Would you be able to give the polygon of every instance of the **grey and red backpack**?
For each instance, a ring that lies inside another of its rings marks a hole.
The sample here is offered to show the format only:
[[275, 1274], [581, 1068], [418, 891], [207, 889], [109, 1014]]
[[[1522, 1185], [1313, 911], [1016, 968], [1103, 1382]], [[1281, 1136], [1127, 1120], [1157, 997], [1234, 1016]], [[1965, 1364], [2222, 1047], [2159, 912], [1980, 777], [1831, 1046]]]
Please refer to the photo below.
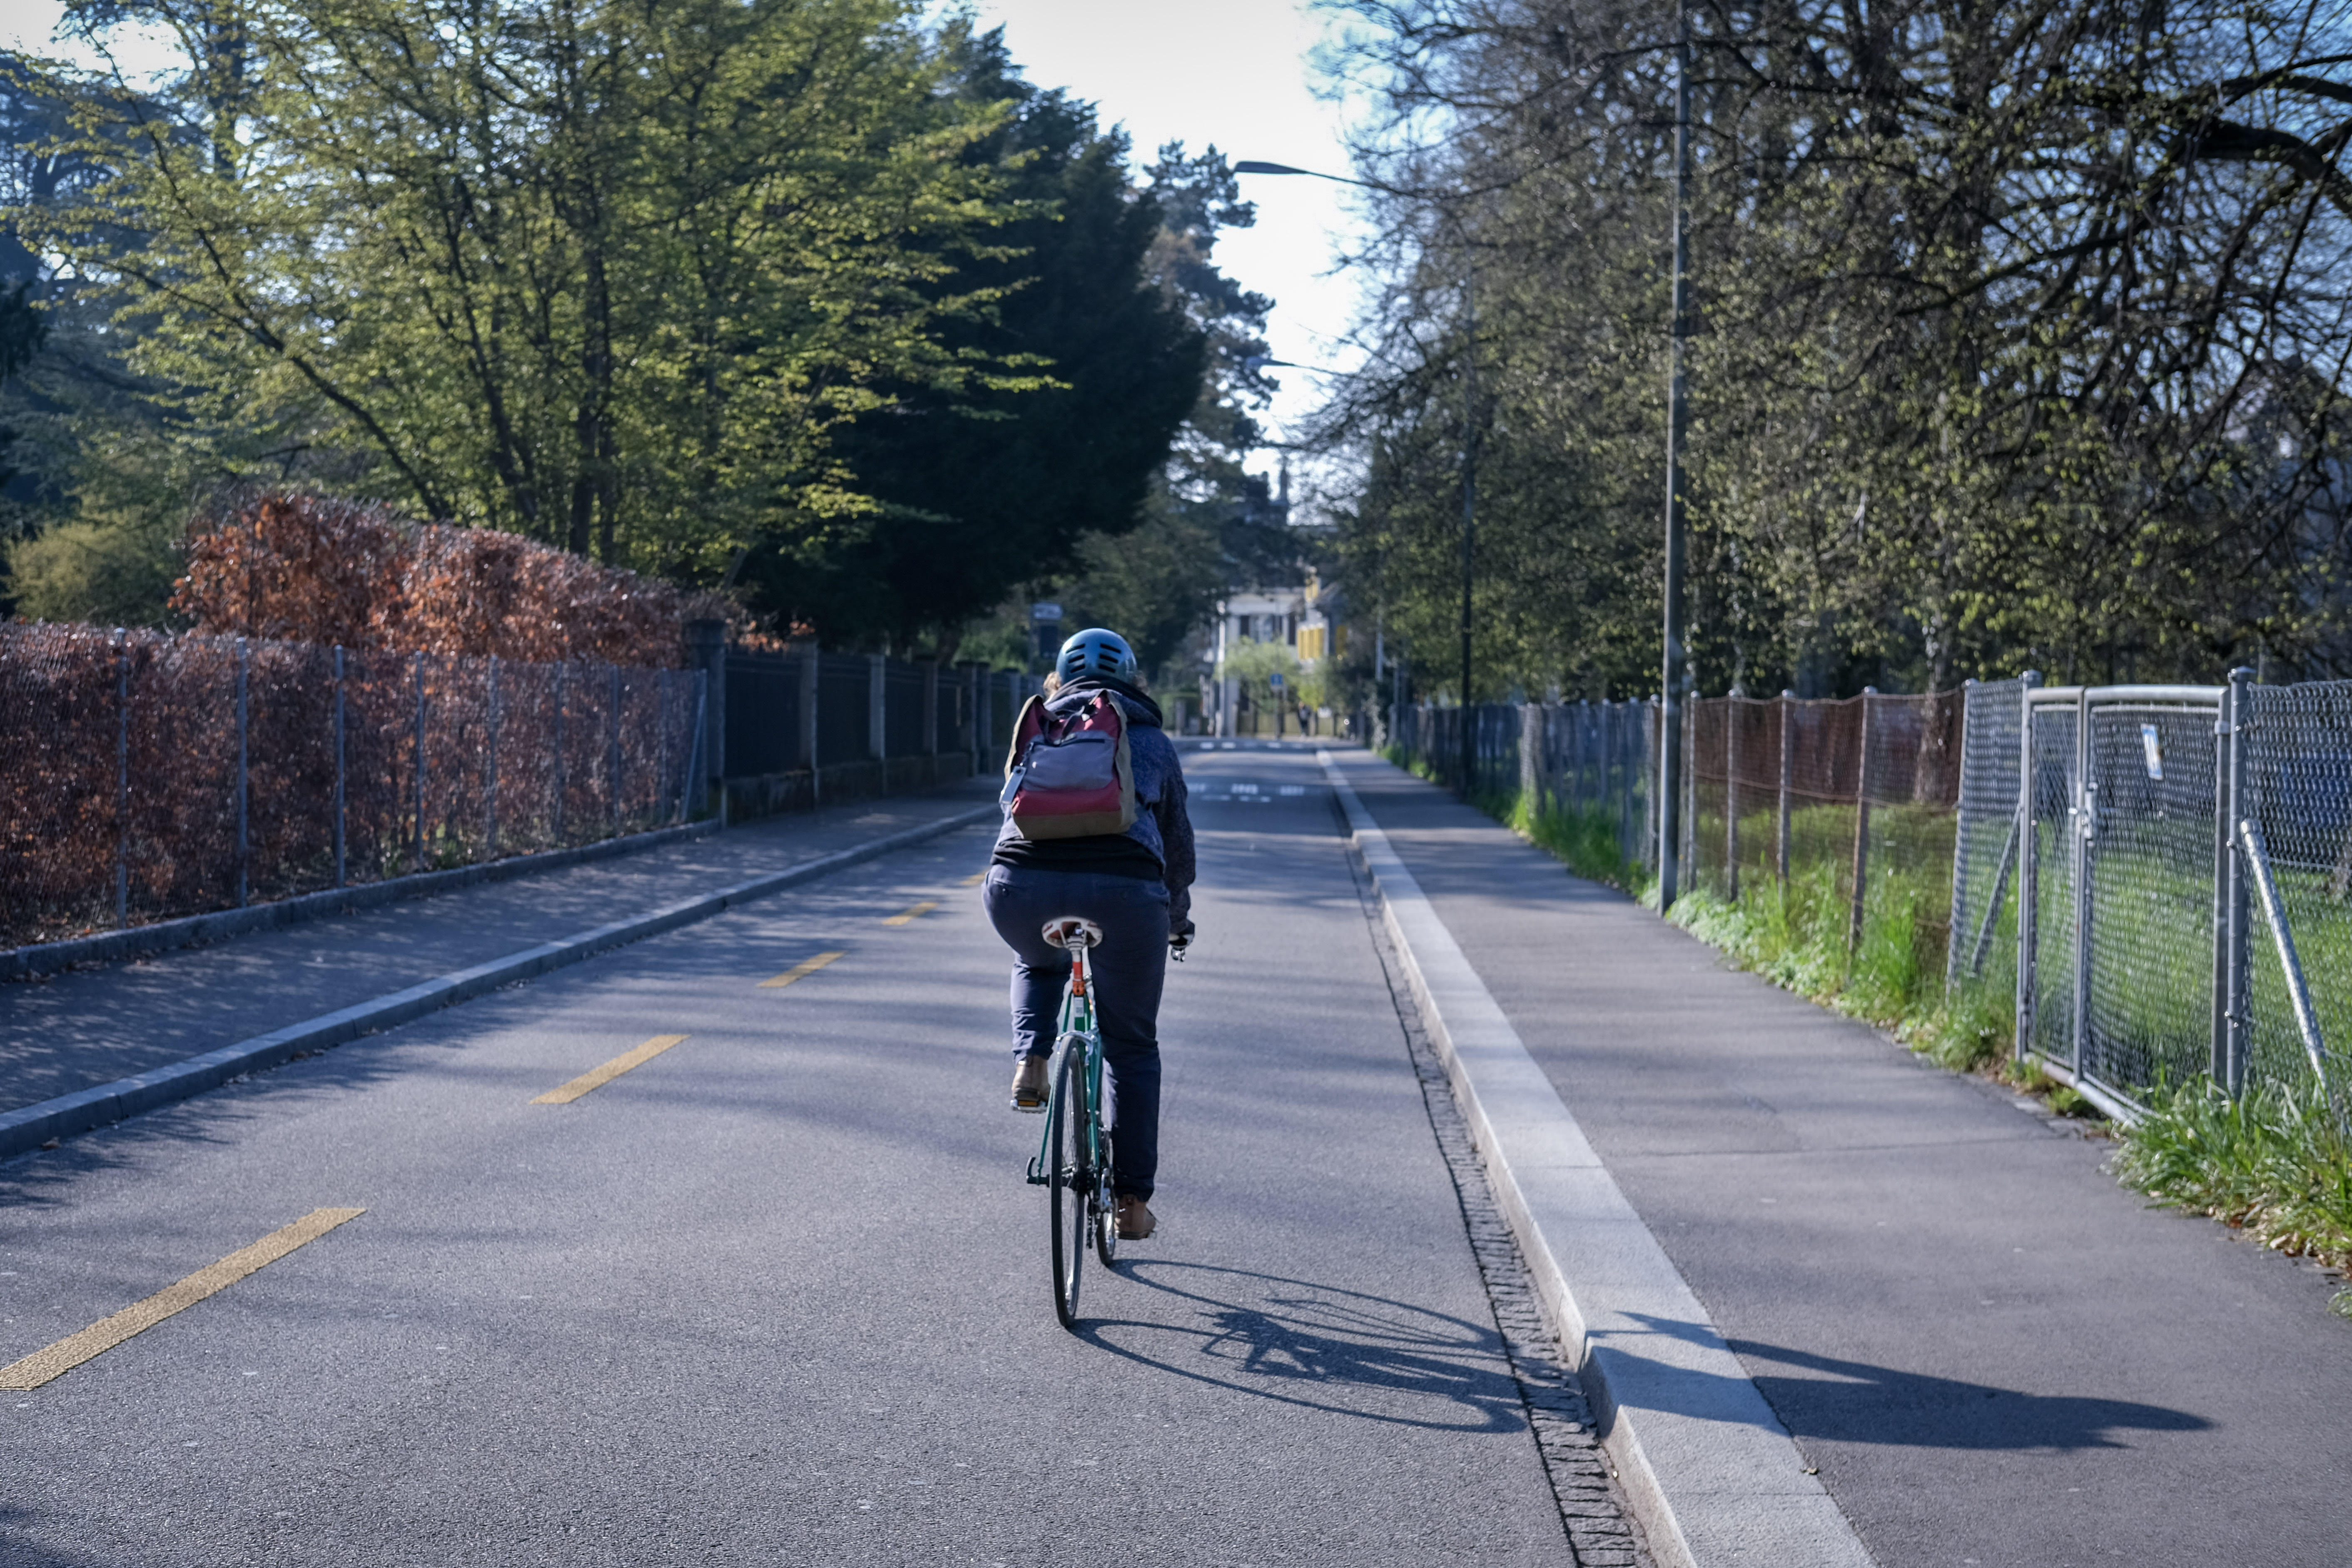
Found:
[[1137, 821], [1137, 802], [1125, 713], [1110, 692], [1097, 690], [1088, 700], [1059, 713], [1050, 710], [1042, 697], [1031, 697], [1018, 719], [1008, 761], [1006, 784], [1000, 799], [1021, 836], [1034, 841], [1123, 833]]

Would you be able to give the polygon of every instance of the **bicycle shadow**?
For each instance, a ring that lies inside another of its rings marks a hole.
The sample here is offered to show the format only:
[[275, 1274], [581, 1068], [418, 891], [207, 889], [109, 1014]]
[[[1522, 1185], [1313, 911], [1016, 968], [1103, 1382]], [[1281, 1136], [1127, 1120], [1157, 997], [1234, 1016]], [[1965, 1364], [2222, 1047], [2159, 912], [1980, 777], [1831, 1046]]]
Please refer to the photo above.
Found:
[[[1122, 1279], [1196, 1307], [1195, 1321], [1082, 1318], [1076, 1338], [1125, 1360], [1193, 1381], [1288, 1405], [1431, 1431], [1475, 1433], [1520, 1430], [1525, 1425], [1523, 1397], [1504, 1360], [1500, 1337], [1490, 1328], [1401, 1301], [1331, 1286], [1221, 1266], [1124, 1259], [1116, 1271]], [[1451, 1420], [1378, 1409], [1343, 1399], [1349, 1389], [1374, 1398], [1444, 1401], [1462, 1410], [1463, 1418]], [[1216, 1292], [1204, 1276], [1236, 1283], [1240, 1288]]]

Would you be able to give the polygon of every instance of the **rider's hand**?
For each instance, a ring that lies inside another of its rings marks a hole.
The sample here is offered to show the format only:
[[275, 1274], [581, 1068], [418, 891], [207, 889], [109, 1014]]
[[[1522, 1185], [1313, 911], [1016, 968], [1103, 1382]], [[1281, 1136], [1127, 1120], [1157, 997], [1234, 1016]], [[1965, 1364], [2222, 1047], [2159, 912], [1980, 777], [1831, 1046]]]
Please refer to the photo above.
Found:
[[1192, 941], [1195, 932], [1194, 923], [1188, 919], [1179, 928], [1171, 929], [1169, 940], [1172, 956], [1181, 962]]

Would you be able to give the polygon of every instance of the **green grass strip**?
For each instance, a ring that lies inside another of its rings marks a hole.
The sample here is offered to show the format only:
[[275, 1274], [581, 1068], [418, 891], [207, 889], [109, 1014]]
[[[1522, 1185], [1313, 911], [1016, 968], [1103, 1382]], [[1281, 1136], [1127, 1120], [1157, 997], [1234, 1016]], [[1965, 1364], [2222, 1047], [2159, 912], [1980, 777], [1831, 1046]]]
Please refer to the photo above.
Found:
[[[1860, 942], [1848, 950], [1852, 900], [1843, 857], [1834, 851], [1795, 857], [1785, 889], [1775, 876], [1748, 877], [1737, 902], [1698, 887], [1679, 896], [1669, 920], [1749, 969], [1819, 1004], [1873, 1023], [1951, 1071], [1990, 1074], [2072, 1116], [2095, 1113], [2079, 1094], [2014, 1057], [2014, 891], [1998, 921], [1987, 974], [1945, 986], [1948, 879], [1932, 867], [1937, 825], [1923, 822], [1896, 832], [1916, 841], [1916, 853], [1886, 857], [1870, 877]], [[2263, 1082], [2234, 1101], [2203, 1075], [2140, 1091], [2149, 1113], [2135, 1126], [2116, 1128], [2115, 1175], [2163, 1205], [2221, 1219], [2273, 1249], [2352, 1273], [2352, 1138], [2332, 1110], [2324, 1086], [2310, 1077]], [[1468, 802], [1559, 859], [1573, 874], [1623, 889], [1655, 910], [1655, 878], [1622, 854], [1614, 810], [1536, 809], [1520, 791], [1473, 793]], [[1811, 835], [1798, 825], [1793, 843], [1850, 844], [1852, 816], [1841, 833], [1829, 807]], [[1443, 784], [1430, 766], [1391, 749], [1388, 759], [1422, 778]], [[1774, 825], [1742, 816], [1743, 840], [1767, 844]], [[2332, 1309], [2352, 1318], [2352, 1289], [2336, 1294]], [[1698, 827], [1720, 833], [1720, 819]]]

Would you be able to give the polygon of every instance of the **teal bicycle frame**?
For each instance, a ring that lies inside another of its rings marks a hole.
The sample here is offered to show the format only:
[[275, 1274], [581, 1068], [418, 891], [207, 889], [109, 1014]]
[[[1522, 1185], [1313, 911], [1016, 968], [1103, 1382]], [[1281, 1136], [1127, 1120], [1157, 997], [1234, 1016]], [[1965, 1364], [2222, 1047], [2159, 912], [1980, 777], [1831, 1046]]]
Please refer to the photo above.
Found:
[[[1081, 1165], [1070, 1184], [1083, 1197], [1093, 1198], [1095, 1185], [1107, 1185], [1108, 1159], [1101, 1116], [1103, 1072], [1102, 1042], [1094, 1010], [1085, 948], [1072, 949], [1073, 973], [1064, 994], [1057, 1030], [1055, 1066], [1049, 1069], [1050, 1094], [1039, 1155], [1030, 1163], [1027, 1178], [1031, 1184], [1046, 1184], [1051, 1179], [1055, 1163], [1054, 1141], [1063, 1115], [1079, 1116]], [[1060, 1059], [1067, 1053], [1077, 1052], [1077, 1071], [1068, 1080], [1078, 1087], [1081, 1103], [1075, 1107], [1063, 1104], [1066, 1078], [1059, 1069]]]
[[1101, 933], [1091, 922], [1066, 917], [1048, 923], [1045, 940], [1068, 952], [1073, 964], [1063, 999], [1039, 1152], [1028, 1164], [1027, 1182], [1048, 1187], [1052, 1269], [1056, 1314], [1065, 1326], [1075, 1329], [1085, 1252], [1091, 1247], [1106, 1267], [1115, 1264], [1117, 1241], [1110, 1137], [1104, 1124], [1104, 1068], [1102, 1041], [1094, 1003], [1089, 948]]

